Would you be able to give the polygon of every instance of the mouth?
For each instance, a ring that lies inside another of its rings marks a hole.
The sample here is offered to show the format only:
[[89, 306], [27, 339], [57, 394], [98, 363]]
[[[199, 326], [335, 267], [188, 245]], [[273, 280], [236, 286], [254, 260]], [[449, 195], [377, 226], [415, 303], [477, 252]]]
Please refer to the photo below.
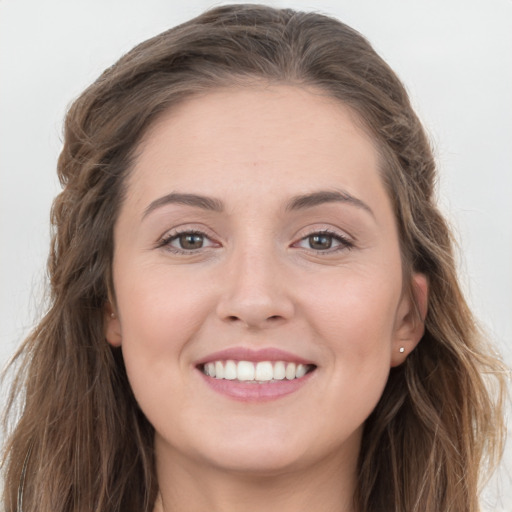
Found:
[[218, 380], [223, 380], [241, 382], [248, 384], [268, 384], [301, 379], [316, 369], [316, 365], [310, 364], [297, 363], [289, 361], [252, 361], [227, 359], [229, 360], [216, 360], [198, 365], [198, 369], [206, 376]]
[[316, 364], [295, 354], [271, 347], [255, 350], [245, 347], [233, 347], [213, 353], [196, 363], [195, 368], [205, 384], [213, 391], [228, 398], [248, 403], [266, 402], [280, 399], [297, 392], [304, 387], [310, 387], [306, 384], [312, 381], [317, 369]]

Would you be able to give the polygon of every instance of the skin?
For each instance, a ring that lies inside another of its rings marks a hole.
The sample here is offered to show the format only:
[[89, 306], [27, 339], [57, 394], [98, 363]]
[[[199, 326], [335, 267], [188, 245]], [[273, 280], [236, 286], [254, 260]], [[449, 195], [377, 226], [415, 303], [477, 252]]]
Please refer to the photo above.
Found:
[[[157, 471], [161, 493], [155, 510], [196, 512], [267, 511], [353, 511], [352, 501], [363, 424], [381, 397], [391, 366], [401, 364], [423, 335], [423, 325], [404, 289], [411, 285], [424, 314], [428, 284], [422, 275], [413, 275], [410, 283], [403, 283], [398, 234], [392, 208], [379, 174], [379, 158], [374, 144], [351, 109], [313, 89], [279, 85], [217, 90], [191, 99], [166, 114], [153, 126], [141, 144], [115, 230], [114, 278], [115, 298], [107, 312], [106, 338], [113, 345], [122, 347], [129, 379], [141, 408], [156, 430]], [[272, 401], [248, 402], [234, 400], [210, 389], [195, 363], [209, 354], [231, 347], [279, 348], [311, 361], [317, 366], [306, 384], [290, 395]], [[208, 195], [224, 204], [221, 212], [159, 199], [171, 193]], [[327, 201], [294, 209], [287, 208], [293, 198], [319, 191], [350, 193], [354, 201]], [[181, 253], [176, 230], [201, 232], [202, 247]], [[311, 244], [311, 234], [326, 232], [330, 249]]]

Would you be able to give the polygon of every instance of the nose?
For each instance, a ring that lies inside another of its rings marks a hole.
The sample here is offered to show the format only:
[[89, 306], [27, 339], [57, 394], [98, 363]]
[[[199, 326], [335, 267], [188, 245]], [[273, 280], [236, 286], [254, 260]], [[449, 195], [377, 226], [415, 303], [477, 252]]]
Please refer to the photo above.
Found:
[[217, 315], [223, 322], [236, 323], [254, 329], [263, 329], [282, 324], [293, 317], [295, 309], [290, 291], [291, 289], [289, 281], [285, 278], [283, 266], [279, 262], [277, 257], [270, 252], [245, 250], [242, 254], [234, 255], [228, 263], [229, 267], [222, 280], [220, 297], [217, 308]]

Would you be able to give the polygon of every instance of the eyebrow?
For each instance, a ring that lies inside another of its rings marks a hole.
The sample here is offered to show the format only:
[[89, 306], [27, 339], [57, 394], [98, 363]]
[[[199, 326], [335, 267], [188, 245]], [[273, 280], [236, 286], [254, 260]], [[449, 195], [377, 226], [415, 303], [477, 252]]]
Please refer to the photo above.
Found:
[[331, 190], [322, 190], [319, 191], [294, 197], [287, 203], [286, 210], [289, 211], [295, 211], [314, 207], [326, 203], [338, 202], [350, 204], [366, 211], [374, 217], [375, 216], [371, 208], [364, 202], [345, 191]]
[[[366, 203], [345, 191], [322, 190], [307, 194], [295, 196], [288, 201], [285, 208], [286, 211], [294, 211], [306, 209], [321, 205], [327, 203], [338, 202], [351, 204], [368, 212], [374, 217], [374, 213]], [[185, 193], [177, 193], [173, 192], [152, 201], [143, 213], [143, 219], [156, 209], [169, 204], [179, 204], [216, 212], [222, 212], [224, 208], [223, 202], [215, 198], [201, 195]]]
[[217, 199], [201, 195], [182, 193], [171, 193], [152, 201], [143, 213], [143, 219], [156, 209], [169, 204], [179, 204], [217, 212], [222, 212], [224, 208], [223, 203]]

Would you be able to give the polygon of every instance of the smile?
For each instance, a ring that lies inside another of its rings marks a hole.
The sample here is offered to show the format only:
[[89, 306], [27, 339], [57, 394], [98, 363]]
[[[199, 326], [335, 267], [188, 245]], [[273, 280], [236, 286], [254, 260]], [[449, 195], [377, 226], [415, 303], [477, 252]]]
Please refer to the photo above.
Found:
[[205, 384], [215, 392], [228, 398], [248, 403], [266, 402], [283, 398], [288, 395], [297, 392], [313, 380], [317, 367], [311, 360], [305, 359], [299, 355], [271, 347], [255, 350], [245, 347], [232, 347], [208, 355], [194, 364], [195, 368]]
[[243, 360], [218, 360], [208, 362], [201, 366], [201, 370], [206, 376], [221, 380], [221, 379], [235, 381], [259, 384], [264, 384], [286, 380], [300, 379], [316, 367], [313, 365], [282, 361], [263, 361], [255, 362]]

